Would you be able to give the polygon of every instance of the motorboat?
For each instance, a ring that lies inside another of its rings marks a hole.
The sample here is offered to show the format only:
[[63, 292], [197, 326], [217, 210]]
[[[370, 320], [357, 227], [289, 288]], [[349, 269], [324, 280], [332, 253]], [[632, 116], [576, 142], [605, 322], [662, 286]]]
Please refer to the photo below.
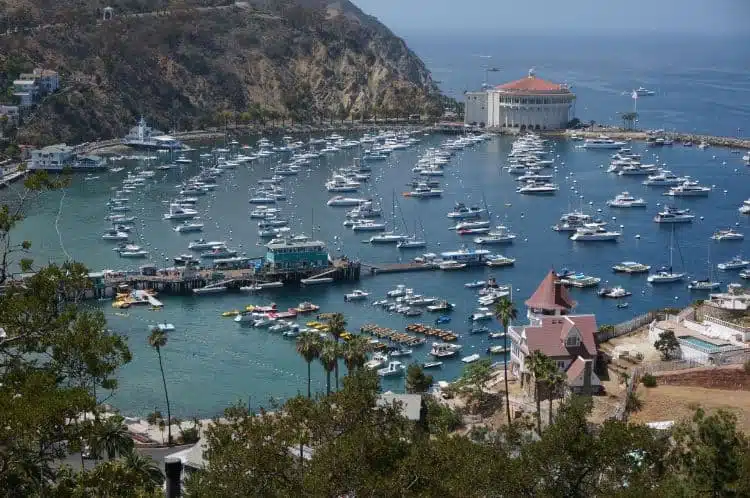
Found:
[[735, 256], [730, 260], [726, 262], [717, 264], [717, 268], [722, 271], [739, 270], [746, 268], [750, 265], [750, 261], [742, 259], [740, 256]]
[[409, 290], [410, 289], [407, 289], [405, 285], [401, 284], [398, 284], [395, 289], [390, 290], [386, 292], [386, 296], [392, 298], [402, 297], [406, 295]]
[[457, 234], [462, 235], [469, 235], [486, 234], [490, 232], [490, 227], [480, 227], [478, 228], [464, 228], [456, 231]]
[[413, 350], [411, 349], [406, 348], [403, 348], [399, 349], [393, 350], [388, 353], [390, 357], [399, 357], [410, 356], [413, 354]]
[[618, 174], [620, 176], [646, 176], [651, 175], [657, 171], [657, 167], [655, 164], [645, 165], [638, 162], [634, 162], [623, 166], [619, 169]]
[[216, 249], [222, 247], [226, 247], [226, 241], [207, 241], [204, 239], [198, 239], [189, 243], [188, 248], [191, 250], [199, 251]]
[[428, 305], [426, 309], [430, 312], [447, 312], [453, 310], [455, 307], [455, 305], [445, 300], [441, 300], [433, 304]]
[[206, 252], [202, 252], [200, 255], [200, 258], [209, 259], [220, 259], [233, 257], [237, 255], [237, 251], [228, 249], [226, 246], [219, 246], [213, 248]]
[[367, 219], [365, 219], [358, 222], [354, 222], [351, 227], [353, 231], [357, 232], [360, 231], [383, 231], [386, 229], [386, 225], [384, 223], [380, 223]]
[[534, 195], [553, 195], [560, 189], [557, 185], [553, 183], [544, 183], [530, 182], [523, 186], [516, 189], [516, 191], [521, 194]]
[[502, 255], [487, 256], [486, 266], [493, 267], [503, 267], [510, 266], [514, 265], [516, 260], [514, 258], [510, 258]]
[[439, 343], [435, 342], [437, 343], [433, 343], [429, 354], [437, 358], [449, 358], [457, 355], [461, 350], [462, 346], [458, 344], [444, 343]]
[[479, 308], [469, 316], [469, 321], [476, 322], [492, 320], [494, 318], [494, 314], [492, 312], [489, 308]]
[[373, 244], [397, 244], [397, 243], [408, 239], [408, 236], [404, 235], [396, 234], [393, 232], [386, 232], [370, 237], [369, 242]]
[[349, 180], [349, 179], [341, 175], [334, 175], [334, 177], [325, 184], [327, 191], [332, 192], [356, 192], [360, 188], [361, 184], [358, 182]]
[[601, 278], [587, 275], [580, 273], [570, 275], [559, 280], [564, 285], [579, 288], [595, 287], [601, 282]]
[[668, 170], [661, 170], [660, 174], [650, 175], [647, 179], [642, 182], [642, 184], [647, 186], [668, 187], [679, 186], [689, 179], [686, 177], [679, 177], [670, 171]]
[[627, 145], [626, 142], [612, 140], [612, 139], [604, 135], [600, 135], [599, 137], [590, 139], [585, 139], [581, 147], [585, 149], [618, 149]]
[[742, 206], [738, 209], [741, 214], [750, 214], [750, 199], [746, 199], [745, 201], [744, 199]]
[[139, 246], [127, 246], [123, 249], [118, 251], [119, 256], [123, 258], [145, 258], [149, 256], [149, 251], [144, 249]]
[[557, 224], [552, 226], [553, 230], [561, 232], [575, 232], [579, 228], [583, 227], [587, 224], [596, 223], [590, 215], [577, 211], [563, 214]]
[[477, 221], [466, 221], [460, 222], [453, 226], [448, 228], [450, 230], [460, 230], [480, 228], [489, 228], [492, 222], [488, 220], [479, 220]]
[[614, 208], [635, 208], [646, 207], [647, 203], [643, 198], [637, 198], [637, 199], [627, 192], [622, 193], [617, 195], [614, 199], [607, 201], [607, 205]]
[[649, 90], [643, 87], [639, 87], [639, 88], [633, 91], [638, 97], [649, 96], [654, 96], [655, 92], [651, 90]]
[[330, 277], [323, 277], [317, 278], [314, 277], [310, 278], [301, 279], [300, 282], [304, 285], [320, 285], [333, 283], [334, 279]]
[[508, 349], [501, 345], [498, 345], [494, 346], [490, 346], [487, 350], [488, 354], [503, 354], [507, 353]]
[[617, 286], [617, 287], [601, 289], [597, 294], [601, 297], [616, 299], [624, 298], [633, 295], [630, 291], [625, 290], [623, 287]]
[[163, 218], [169, 220], [182, 220], [195, 218], [198, 214], [197, 210], [175, 204], [170, 204], [170, 208], [169, 212], [163, 215]]
[[481, 359], [480, 355], [475, 353], [475, 354], [470, 355], [465, 357], [461, 359], [462, 362], [467, 364], [475, 362]]
[[738, 273], [739, 277], [745, 279], [750, 279], [750, 270], [743, 270]]
[[385, 354], [376, 352], [373, 355], [370, 360], [369, 360], [364, 363], [364, 367], [371, 370], [378, 369], [384, 365], [388, 360], [388, 356]]
[[668, 206], [666, 206], [664, 210], [660, 212], [654, 217], [654, 221], [658, 223], [686, 223], [691, 222], [696, 217], [689, 213], [687, 209], [683, 210]]
[[721, 285], [721, 282], [710, 281], [712, 280], [708, 279], [692, 280], [688, 285], [688, 290], [699, 291], [712, 291], [720, 289]]
[[200, 264], [199, 258], [196, 257], [191, 254], [181, 254], [173, 259], [174, 265], [180, 267], [184, 267], [189, 265], [196, 266]]
[[198, 295], [216, 294], [221, 293], [227, 292], [228, 289], [226, 285], [210, 285], [200, 288], [193, 288], [193, 294]]
[[251, 204], [276, 204], [277, 200], [274, 196], [264, 194], [260, 194], [250, 198], [248, 202]]
[[405, 366], [401, 362], [397, 361], [390, 361], [386, 367], [377, 370], [378, 376], [383, 377], [389, 377], [402, 376], [405, 370]]
[[729, 241], [744, 240], [744, 234], [736, 231], [731, 228], [727, 229], [719, 230], [712, 235], [711, 239], [718, 241]]
[[164, 322], [166, 323], [159, 323], [155, 326], [159, 331], [164, 332], [171, 332], [176, 330], [175, 326], [173, 324]]
[[440, 269], [445, 271], [454, 270], [458, 270], [466, 268], [468, 264], [455, 261], [445, 261], [438, 264]]
[[645, 273], [649, 271], [651, 267], [647, 265], [636, 262], [629, 261], [625, 261], [613, 266], [612, 269], [616, 272], [626, 273], [630, 274]]
[[513, 242], [516, 237], [516, 235], [509, 232], [506, 226], [498, 226], [495, 231], [491, 231], [484, 236], [474, 238], [474, 243], [481, 245], [508, 244]]
[[117, 230], [113, 228], [106, 231], [101, 237], [103, 240], [120, 241], [128, 240], [129, 236], [127, 232]]
[[480, 217], [485, 211], [485, 209], [479, 207], [473, 206], [467, 206], [463, 203], [457, 202], [453, 210], [447, 214], [447, 218], [458, 219], [471, 219]]
[[706, 196], [712, 191], [711, 187], [702, 186], [697, 182], [688, 180], [680, 185], [670, 188], [664, 195], [675, 197], [693, 197]]
[[598, 224], [587, 224], [582, 227], [577, 229], [575, 233], [570, 238], [570, 240], [577, 241], [617, 241], [621, 234], [621, 232], [613, 231], [609, 231], [600, 225]]
[[422, 364], [422, 368], [424, 369], [428, 369], [441, 368], [443, 364], [443, 362], [439, 361], [436, 361], [432, 362], [426, 362]]
[[355, 198], [339, 196], [335, 196], [327, 201], [327, 206], [338, 207], [350, 207], [357, 206], [368, 201], [365, 199], [359, 198]]
[[188, 222], [187, 221], [179, 225], [174, 228], [175, 231], [180, 233], [195, 232], [202, 231], [204, 227], [204, 223]]
[[485, 287], [487, 285], [487, 281], [483, 280], [478, 280], [480, 281], [476, 281], [465, 283], [464, 286], [466, 288], [472, 289]]
[[367, 299], [370, 294], [360, 289], [356, 289], [350, 293], [345, 294], [345, 301], [358, 301]]
[[415, 236], [411, 236], [406, 239], [397, 242], [397, 249], [409, 249], [422, 248], [426, 247], [427, 243], [425, 240], [419, 239]]

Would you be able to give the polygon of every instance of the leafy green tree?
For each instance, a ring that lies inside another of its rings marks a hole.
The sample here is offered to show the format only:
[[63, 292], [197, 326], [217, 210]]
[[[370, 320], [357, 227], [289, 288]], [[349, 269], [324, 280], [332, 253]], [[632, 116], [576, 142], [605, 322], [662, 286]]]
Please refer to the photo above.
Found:
[[556, 365], [545, 355], [539, 351], [534, 351], [526, 360], [528, 369], [531, 373], [534, 379], [534, 395], [536, 406], [537, 432], [541, 435], [541, 388], [544, 384], [546, 379], [553, 370], [557, 370]]
[[746, 436], [736, 429], [737, 415], [722, 409], [708, 416], [703, 409], [698, 409], [690, 422], [680, 424], [673, 433], [675, 444], [673, 448], [673, 461], [682, 475], [686, 476], [692, 488], [701, 496], [724, 497], [747, 496], [737, 493], [741, 489], [747, 490], [750, 477], [748, 463], [750, 444]]
[[463, 423], [461, 414], [457, 411], [439, 402], [432, 396], [425, 396], [424, 401], [426, 409], [426, 421], [428, 431], [432, 434], [449, 434], [460, 428]]
[[508, 344], [508, 328], [510, 323], [517, 318], [517, 311], [510, 299], [503, 297], [500, 301], [495, 304], [494, 311], [495, 318], [502, 324], [504, 333], [503, 338], [503, 347], [505, 351], [505, 361], [503, 362], [504, 374], [505, 402], [507, 421], [509, 426], [512, 422], [511, 417], [509, 393], [508, 364], [508, 359], [510, 356]]
[[168, 435], [167, 441], [170, 446], [173, 442], [171, 432], [172, 419], [171, 416], [171, 408], [169, 400], [166, 380], [163, 365], [161, 350], [167, 343], [167, 335], [157, 327], [153, 327], [148, 338], [148, 343], [157, 353], [162, 378], [167, 410], [167, 419], [166, 423]]
[[556, 398], [561, 396], [561, 393], [567, 383], [567, 376], [556, 368], [552, 371], [549, 371], [545, 379], [545, 384], [548, 397], [548, 419], [549, 423], [552, 423], [553, 417], [553, 400]]
[[338, 361], [339, 352], [337, 342], [330, 340], [325, 340], [321, 347], [319, 358], [318, 358], [326, 374], [326, 393], [331, 394], [331, 374], [335, 368]]
[[670, 330], [666, 330], [660, 333], [658, 338], [654, 343], [654, 348], [658, 350], [662, 355], [662, 359], [666, 361], [672, 359], [680, 350], [680, 345], [678, 340], [675, 335], [674, 331]]
[[[335, 313], [327, 320], [328, 330], [329, 332], [338, 345], [342, 334], [346, 333], [346, 321], [343, 314], [339, 313]], [[339, 362], [337, 357], [334, 368], [335, 372], [335, 385], [337, 391], [339, 388]]]
[[311, 363], [319, 357], [322, 345], [321, 337], [317, 333], [309, 332], [304, 332], [298, 336], [296, 346], [297, 351], [305, 360], [307, 364], [308, 378], [307, 386], [308, 398], [311, 398]]
[[452, 386], [457, 393], [465, 397], [466, 401], [466, 406], [469, 413], [476, 414], [483, 416], [489, 416], [494, 413], [498, 406], [502, 401], [502, 396], [498, 393], [492, 393], [487, 390], [487, 385], [494, 375], [490, 359], [484, 359], [465, 366], [461, 376]]
[[117, 455], [125, 455], [131, 452], [134, 447], [134, 443], [124, 423], [124, 418], [118, 415], [96, 420], [94, 424], [94, 437], [91, 446], [95, 453], [101, 455], [106, 453], [109, 460], [113, 460]]
[[433, 377], [430, 375], [426, 375], [421, 365], [417, 363], [411, 363], [407, 368], [405, 382], [406, 391], [409, 393], [424, 393], [428, 391], [433, 382]]

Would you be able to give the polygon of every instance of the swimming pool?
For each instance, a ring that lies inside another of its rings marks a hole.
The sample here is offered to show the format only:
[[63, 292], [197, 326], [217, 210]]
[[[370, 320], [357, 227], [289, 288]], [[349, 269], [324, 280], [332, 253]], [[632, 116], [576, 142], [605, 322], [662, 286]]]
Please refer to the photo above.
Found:
[[692, 336], [680, 336], [679, 339], [684, 342], [687, 342], [688, 344], [696, 346], [710, 352], [715, 352], [720, 351], [722, 347], [729, 346], [731, 344], [714, 344], [696, 337]]

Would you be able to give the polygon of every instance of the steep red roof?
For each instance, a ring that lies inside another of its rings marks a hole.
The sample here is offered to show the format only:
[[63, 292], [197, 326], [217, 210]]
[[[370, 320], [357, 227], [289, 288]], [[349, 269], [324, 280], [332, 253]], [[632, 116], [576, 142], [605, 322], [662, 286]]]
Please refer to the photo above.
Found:
[[555, 92], [568, 91], [566, 86], [539, 78], [532, 74], [526, 77], [497, 86], [496, 89], [505, 91], [516, 92]]
[[572, 382], [580, 375], [584, 372], [586, 363], [584, 359], [579, 357], [571, 363], [566, 372], [567, 378], [569, 383]]
[[552, 269], [540, 284], [534, 293], [529, 299], [525, 301], [526, 306], [530, 308], [548, 310], [548, 311], [563, 310], [568, 311], [574, 307], [576, 303], [570, 296], [566, 288], [560, 284], [556, 274]]
[[[595, 315], [575, 315], [571, 316], [541, 316], [541, 326], [526, 326], [524, 330], [526, 336], [528, 352], [539, 351], [550, 357], [565, 357], [574, 358], [578, 356], [589, 358], [596, 356], [596, 348], [595, 333], [597, 329]], [[578, 328], [581, 338], [580, 346], [568, 347], [565, 343], [568, 333], [574, 327]]]

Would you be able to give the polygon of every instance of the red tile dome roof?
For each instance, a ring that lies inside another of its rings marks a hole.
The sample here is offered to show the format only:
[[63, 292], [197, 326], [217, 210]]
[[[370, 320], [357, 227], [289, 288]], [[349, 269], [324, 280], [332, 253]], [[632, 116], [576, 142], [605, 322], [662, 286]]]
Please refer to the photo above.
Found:
[[521, 93], [525, 92], [534, 93], [555, 92], [568, 93], [569, 91], [567, 85], [555, 83], [536, 77], [532, 70], [527, 77], [526, 77], [494, 87], [498, 90], [509, 92], [516, 92]]

